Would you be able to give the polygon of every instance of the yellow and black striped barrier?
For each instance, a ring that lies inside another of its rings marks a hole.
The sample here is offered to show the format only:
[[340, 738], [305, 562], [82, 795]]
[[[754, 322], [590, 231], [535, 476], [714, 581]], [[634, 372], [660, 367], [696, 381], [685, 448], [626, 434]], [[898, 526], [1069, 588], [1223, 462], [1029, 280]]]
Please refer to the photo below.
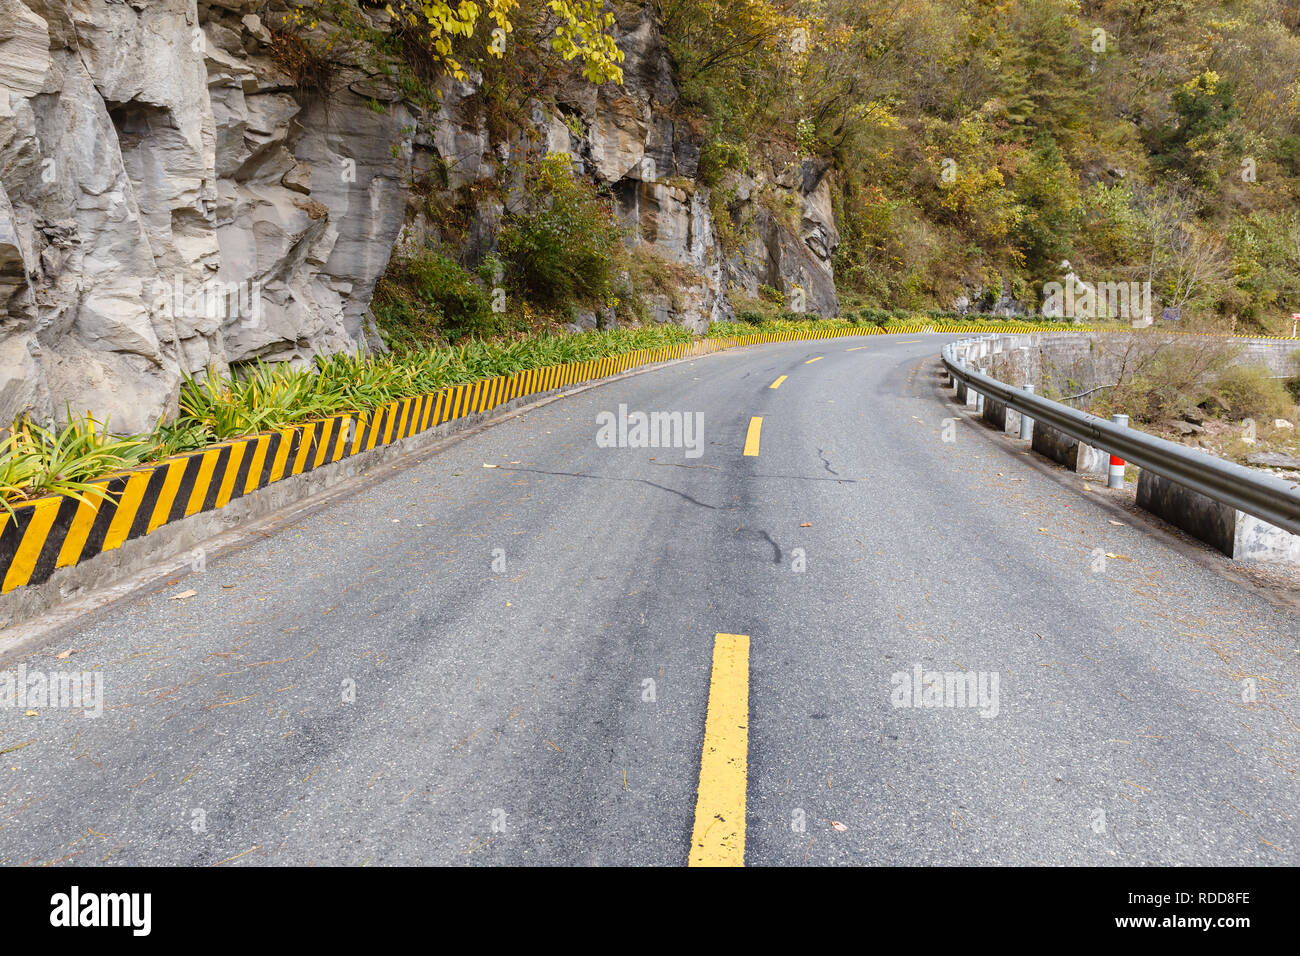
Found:
[[74, 566], [186, 517], [224, 507], [231, 501], [279, 481], [373, 449], [469, 415], [487, 412], [513, 400], [613, 376], [634, 368], [703, 355], [734, 347], [776, 342], [880, 334], [1032, 332], [1022, 326], [919, 322], [885, 329], [872, 326], [754, 334], [637, 351], [584, 362], [528, 370], [454, 386], [387, 404], [371, 411], [339, 415], [249, 437], [235, 439], [97, 480], [82, 500], [61, 494], [13, 505], [13, 514], [0, 510], [0, 594], [45, 582], [59, 568]]

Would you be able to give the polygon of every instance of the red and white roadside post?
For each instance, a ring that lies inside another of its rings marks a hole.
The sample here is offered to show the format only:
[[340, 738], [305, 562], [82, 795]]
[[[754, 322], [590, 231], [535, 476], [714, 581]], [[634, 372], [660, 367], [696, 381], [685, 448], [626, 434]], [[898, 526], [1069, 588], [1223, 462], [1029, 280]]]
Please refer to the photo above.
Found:
[[[1126, 461], [1113, 454], [1110, 455], [1108, 472], [1107, 485], [1108, 489], [1122, 489], [1124, 486]], [[1114, 414], [1111, 418], [1112, 423], [1124, 427], [1129, 427], [1129, 416], [1122, 414]]]
[[1300, 313], [1292, 313], [1293, 325], [1292, 339], [1297, 337], [1297, 326], [1300, 325]]

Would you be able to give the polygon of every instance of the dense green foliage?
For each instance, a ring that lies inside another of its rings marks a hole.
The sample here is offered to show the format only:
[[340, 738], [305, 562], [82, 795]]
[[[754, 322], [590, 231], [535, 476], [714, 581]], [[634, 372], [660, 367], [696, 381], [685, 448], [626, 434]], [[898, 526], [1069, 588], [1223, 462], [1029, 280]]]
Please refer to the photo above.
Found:
[[1290, 329], [1289, 314], [1300, 309], [1300, 226], [1294, 209], [1300, 193], [1300, 4], [1278, 0], [1005, 0], [662, 0], [665, 27], [687, 104], [707, 117], [712, 137], [704, 152], [706, 171], [719, 180], [744, 157], [821, 158], [835, 168], [842, 242], [835, 265], [845, 298], [865, 306], [944, 308], [978, 290], [1009, 294], [1031, 308], [1041, 304], [1041, 284], [1061, 278], [1064, 259], [1085, 282], [1150, 281], [1156, 303], [1210, 325]]
[[396, 346], [420, 344], [440, 336], [453, 342], [467, 336], [489, 336], [501, 331], [501, 318], [492, 311], [490, 295], [468, 270], [434, 249], [422, 248], [410, 254], [400, 253], [394, 256], [383, 279], [378, 284], [372, 308], [391, 345]]
[[608, 199], [592, 182], [574, 174], [567, 154], [523, 160], [516, 169], [522, 188], [501, 226], [495, 254], [488, 257], [473, 271], [451, 257], [456, 251], [454, 241], [396, 250], [375, 292], [372, 309], [385, 342], [392, 347], [414, 348], [457, 343], [466, 339], [535, 332], [573, 322], [579, 309], [595, 314], [602, 324], [607, 315], [641, 323], [649, 319], [646, 295], [666, 296], [676, 304], [685, 278], [681, 267], [656, 255], [650, 247], [626, 247], [624, 230]]
[[499, 235], [499, 252], [507, 267], [504, 275], [517, 292], [542, 306], [554, 306], [562, 303], [604, 301], [612, 295], [614, 270], [622, 257], [622, 231], [609, 203], [598, 195], [592, 185], [574, 175], [567, 154], [556, 154], [527, 165], [524, 207], [509, 216]]
[[542, 335], [495, 341], [474, 339], [457, 346], [396, 350], [380, 355], [338, 353], [317, 357], [312, 365], [296, 368], [283, 364], [254, 366], [238, 377], [211, 375], [186, 381], [181, 396], [181, 421], [201, 427], [207, 442], [279, 427], [310, 418], [350, 411], [367, 411], [386, 403], [458, 384], [534, 368], [589, 361], [611, 355], [691, 341], [691, 332], [675, 325], [640, 329], [621, 329], [575, 335]]

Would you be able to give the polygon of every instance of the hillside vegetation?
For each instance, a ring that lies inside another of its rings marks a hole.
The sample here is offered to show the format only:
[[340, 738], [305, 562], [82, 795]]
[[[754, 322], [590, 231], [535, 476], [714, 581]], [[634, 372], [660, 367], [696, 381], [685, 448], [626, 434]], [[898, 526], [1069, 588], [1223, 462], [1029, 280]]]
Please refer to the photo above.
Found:
[[836, 260], [838, 281], [848, 302], [882, 307], [949, 308], [963, 299], [988, 307], [1003, 294], [1029, 308], [1039, 306], [1043, 282], [1061, 278], [1064, 260], [1084, 282], [1149, 281], [1158, 307], [1177, 307], [1186, 320], [1247, 329], [1290, 329], [1290, 313], [1300, 310], [1300, 221], [1295, 206], [1300, 183], [1300, 36], [1300, 4], [1275, 0], [1095, 0], [825, 0], [797, 4], [772, 0], [663, 0], [662, 13], [686, 101], [709, 120], [711, 142], [706, 154], [722, 167], [750, 153], [783, 148], [830, 161], [839, 175], [837, 201], [843, 241]]
[[[657, 7], [681, 96], [673, 111], [706, 129], [700, 175], [713, 189], [719, 241], [739, 244], [745, 223], [727, 221], [730, 174], [757, 170], [760, 157], [823, 162], [835, 172], [835, 211], [842, 241], [835, 259], [837, 283], [847, 309], [1039, 311], [1045, 284], [1070, 272], [1088, 283], [1149, 282], [1156, 309], [1177, 309], [1184, 325], [1290, 333], [1292, 312], [1300, 311], [1300, 78], [1300, 2], [1277, 0], [1014, 0], [659, 0]], [[494, 0], [473, 30], [428, 29], [423, 4], [407, 1], [412, 27], [398, 39], [413, 91], [441, 72], [481, 71], [488, 123], [510, 123], [527, 97], [556, 84], [578, 58], [591, 82], [620, 83], [619, 55], [609, 47], [610, 16], [646, 6], [629, 0], [561, 4], [578, 45], [555, 46], [555, 2]], [[511, 48], [498, 55], [487, 31], [498, 14], [511, 17]], [[556, 304], [538, 289], [522, 290], [544, 312]]]

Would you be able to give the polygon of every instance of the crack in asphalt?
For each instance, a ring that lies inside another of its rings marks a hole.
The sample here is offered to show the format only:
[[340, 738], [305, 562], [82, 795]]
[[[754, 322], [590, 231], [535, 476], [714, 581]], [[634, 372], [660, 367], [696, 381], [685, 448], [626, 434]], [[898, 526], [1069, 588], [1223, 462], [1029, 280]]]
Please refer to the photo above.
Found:
[[831, 474], [838, 476], [838, 472], [831, 468], [829, 461], [824, 452], [824, 449], [818, 447], [817, 452], [819, 457], [826, 471]]
[[[516, 468], [502, 467], [501, 471], [534, 473], [562, 477], [581, 478], [597, 480], [641, 483], [673, 494], [695, 505], [712, 510], [719, 510], [720, 506], [706, 503], [678, 490], [641, 478], [633, 478], [593, 475], [585, 473], [570, 473], [527, 468]], [[767, 531], [741, 528], [736, 529], [742, 536], [752, 535], [760, 538], [772, 547], [774, 554], [773, 563], [780, 565], [783, 559], [783, 550]]]
[[762, 538], [774, 549], [774, 556], [773, 563], [779, 565], [782, 563], [783, 555], [782, 549], [772, 538], [769, 532], [763, 530], [747, 529], [742, 526], [736, 529], [736, 533], [740, 534], [742, 537], [751, 535]]
[[643, 478], [630, 478], [611, 476], [594, 475], [585, 473], [570, 473], [544, 470], [540, 469], [501, 467], [501, 471], [534, 473], [560, 477], [582, 478], [596, 480], [641, 483], [675, 495], [697, 506], [712, 510], [719, 510], [719, 506], [703, 502], [685, 493]]

